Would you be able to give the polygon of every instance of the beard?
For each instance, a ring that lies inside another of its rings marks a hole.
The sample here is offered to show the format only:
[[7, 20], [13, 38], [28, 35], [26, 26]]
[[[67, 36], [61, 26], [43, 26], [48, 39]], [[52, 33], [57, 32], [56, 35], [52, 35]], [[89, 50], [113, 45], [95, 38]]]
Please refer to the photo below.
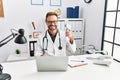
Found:
[[57, 29], [57, 25], [50, 25], [49, 24], [48, 29], [52, 31]]

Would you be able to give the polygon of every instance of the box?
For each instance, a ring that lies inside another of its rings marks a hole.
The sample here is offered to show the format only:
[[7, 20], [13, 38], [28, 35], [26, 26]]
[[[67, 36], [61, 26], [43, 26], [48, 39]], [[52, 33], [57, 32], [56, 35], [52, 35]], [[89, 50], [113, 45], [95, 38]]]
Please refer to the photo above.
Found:
[[79, 18], [79, 6], [75, 6], [74, 8], [72, 7], [68, 7], [67, 10], [67, 18]]

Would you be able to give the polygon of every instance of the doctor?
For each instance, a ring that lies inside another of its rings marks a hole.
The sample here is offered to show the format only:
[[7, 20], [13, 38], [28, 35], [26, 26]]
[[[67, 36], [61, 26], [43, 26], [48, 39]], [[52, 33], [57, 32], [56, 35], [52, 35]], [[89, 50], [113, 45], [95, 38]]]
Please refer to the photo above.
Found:
[[66, 32], [61, 32], [63, 31], [58, 30], [58, 17], [56, 13], [54, 12], [49, 12], [46, 14], [46, 18], [45, 21], [48, 28], [45, 32], [45, 33], [40, 34], [39, 39], [38, 37], [37, 45], [35, 51], [35, 55], [38, 56], [38, 55], [42, 56], [46, 55], [51, 56], [64, 56], [68, 55], [66, 53], [67, 50], [69, 53], [75, 53], [76, 49], [76, 46], [71, 30], [69, 25], [68, 28], [67, 27]]

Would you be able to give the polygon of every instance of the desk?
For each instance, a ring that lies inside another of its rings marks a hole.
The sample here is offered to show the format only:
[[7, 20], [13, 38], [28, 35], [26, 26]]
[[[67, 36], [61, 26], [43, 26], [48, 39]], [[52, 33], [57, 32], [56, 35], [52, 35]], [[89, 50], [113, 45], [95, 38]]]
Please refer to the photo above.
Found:
[[[68, 67], [68, 70], [65, 72], [37, 72], [36, 65], [36, 63], [34, 59], [32, 60], [21, 61], [15, 62], [10, 62], [2, 63], [3, 67], [4, 67], [4, 71], [2, 72], [7, 73], [8, 73], [12, 76], [12, 80], [120, 80], [120, 64], [118, 62], [114, 61], [112, 61], [112, 63], [109, 67], [97, 65], [92, 64], [92, 63], [93, 62], [89, 61], [88, 65], [72, 68]], [[84, 55], [80, 57], [84, 57], [87, 55]]]
[[7, 58], [7, 62], [11, 62], [22, 61], [34, 59], [34, 56], [31, 57], [30, 54], [26, 53], [22, 53], [20, 54], [13, 54], [9, 55], [8, 60]]

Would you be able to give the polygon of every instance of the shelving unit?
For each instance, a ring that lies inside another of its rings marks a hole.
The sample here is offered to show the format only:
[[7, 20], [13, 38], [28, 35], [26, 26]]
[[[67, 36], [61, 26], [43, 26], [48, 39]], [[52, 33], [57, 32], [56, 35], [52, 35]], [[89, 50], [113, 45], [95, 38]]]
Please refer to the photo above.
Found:
[[85, 42], [84, 43], [85, 39], [85, 32], [84, 19], [82, 18], [63, 18], [59, 19], [59, 27], [60, 25], [59, 29], [63, 31], [65, 31], [66, 30], [65, 25], [68, 24], [72, 26], [72, 33], [75, 39], [76, 45], [76, 54], [83, 54], [81, 47], [83, 46]]

